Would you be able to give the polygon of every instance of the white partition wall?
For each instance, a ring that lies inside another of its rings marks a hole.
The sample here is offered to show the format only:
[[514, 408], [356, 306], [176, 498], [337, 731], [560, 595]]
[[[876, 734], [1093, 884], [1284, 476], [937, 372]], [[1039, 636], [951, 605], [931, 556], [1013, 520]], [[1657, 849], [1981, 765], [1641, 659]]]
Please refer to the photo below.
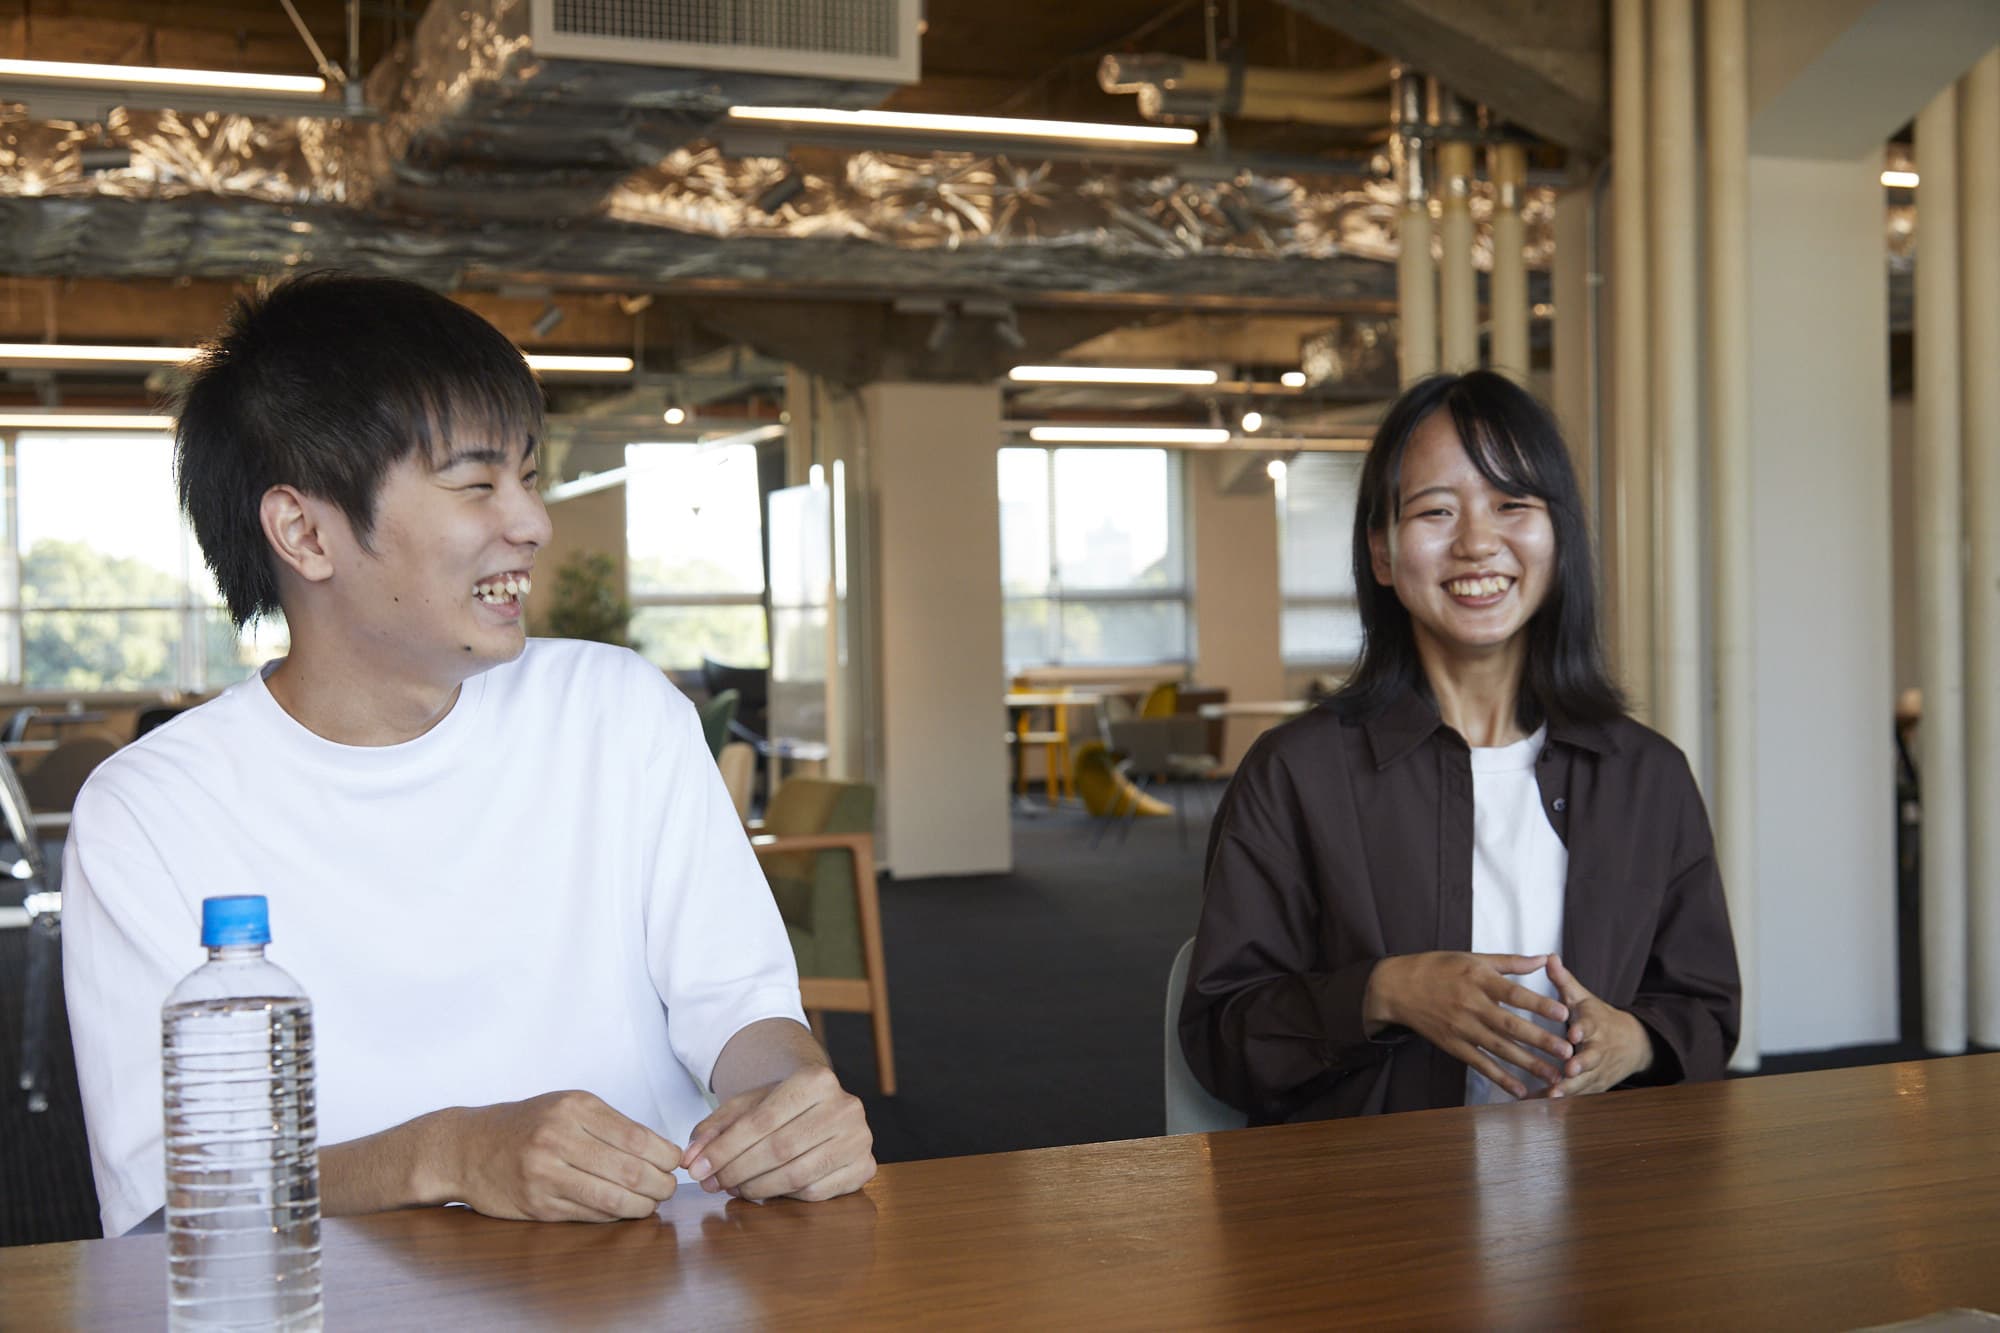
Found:
[[1879, 152], [1848, 162], [1752, 157], [1750, 171], [1750, 387], [1753, 492], [1756, 498], [1752, 599], [1755, 609], [1756, 880], [1758, 885], [1759, 1046], [1770, 1053], [1893, 1040], [1897, 1034], [1891, 647], [1887, 312]]

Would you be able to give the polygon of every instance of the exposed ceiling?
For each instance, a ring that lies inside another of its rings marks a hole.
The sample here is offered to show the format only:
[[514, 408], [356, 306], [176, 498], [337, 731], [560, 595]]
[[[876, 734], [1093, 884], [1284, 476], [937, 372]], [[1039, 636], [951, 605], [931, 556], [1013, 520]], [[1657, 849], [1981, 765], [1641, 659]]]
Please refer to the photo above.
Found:
[[[906, 144], [796, 144], [783, 157], [746, 154], [714, 138], [715, 117], [730, 103], [798, 103], [1138, 123], [1134, 98], [1101, 91], [1096, 66], [1105, 53], [1151, 51], [1202, 59], [1237, 41], [1250, 67], [1355, 71], [1381, 54], [1279, 0], [1023, 0], [1013, 5], [927, 0], [921, 82], [896, 90], [838, 82], [541, 61], [525, 45], [521, 0], [360, 4], [359, 45], [350, 51], [347, 7], [338, 0], [294, 0], [307, 29], [332, 63], [363, 70], [374, 120], [290, 121], [133, 109], [93, 125], [0, 110], [0, 299], [0, 339], [191, 343], [216, 325], [233, 290], [300, 267], [341, 266], [400, 273], [461, 293], [519, 341], [542, 350], [633, 352], [657, 382], [736, 342], [837, 378], [990, 376], [1030, 354], [1046, 359], [1117, 328], [1194, 328], [1188, 312], [1286, 317], [1336, 339], [1342, 322], [1377, 320], [1391, 305], [1391, 195], [1377, 157], [1388, 121], [1338, 126], [1229, 119], [1205, 156], [1179, 164], [1131, 156], [915, 151]], [[20, 0], [0, 5], [0, 56], [311, 74], [315, 61], [278, 0], [184, 0], [169, 6], [121, 0]], [[1202, 357], [1240, 380], [1269, 379], [1299, 357], [1249, 336], [1218, 339]], [[133, 390], [112, 376], [14, 374], [0, 396], [113, 400]], [[1024, 398], [1024, 407], [1118, 412], [1146, 399], [1065, 392]], [[129, 167], [92, 167], [89, 152], [108, 147], [130, 154]], [[568, 318], [538, 333], [534, 322], [555, 302]]]

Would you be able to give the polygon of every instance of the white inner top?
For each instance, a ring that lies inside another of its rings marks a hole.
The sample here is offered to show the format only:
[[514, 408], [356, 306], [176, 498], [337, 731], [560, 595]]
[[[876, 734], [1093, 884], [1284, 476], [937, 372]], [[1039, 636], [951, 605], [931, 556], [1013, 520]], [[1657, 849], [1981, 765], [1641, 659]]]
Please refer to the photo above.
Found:
[[[1505, 746], [1470, 750], [1474, 795], [1471, 949], [1475, 952], [1529, 955], [1556, 953], [1561, 950], [1568, 853], [1543, 809], [1535, 768], [1546, 739], [1545, 726], [1524, 740]], [[1467, 1105], [1514, 1100], [1508, 1092], [1468, 1067], [1465, 1100]], [[1512, 979], [1526, 988], [1553, 999], [1557, 990], [1544, 969]], [[1546, 1086], [1543, 1080], [1523, 1069], [1517, 1074], [1531, 1093]], [[1527, 1014], [1550, 1031], [1562, 1032], [1565, 1025]]]

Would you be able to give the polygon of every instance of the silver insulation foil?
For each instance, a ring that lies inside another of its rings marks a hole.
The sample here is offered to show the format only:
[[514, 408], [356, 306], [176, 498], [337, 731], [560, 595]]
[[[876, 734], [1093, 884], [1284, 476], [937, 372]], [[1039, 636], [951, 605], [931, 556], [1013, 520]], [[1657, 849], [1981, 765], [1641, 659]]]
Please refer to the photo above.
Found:
[[[801, 146], [785, 158], [728, 155], [701, 136], [732, 103], [870, 106], [884, 94], [880, 85], [537, 58], [519, 0], [489, 0], [482, 6], [434, 4], [410, 44], [370, 75], [371, 118], [284, 119], [119, 109], [98, 126], [30, 119], [19, 107], [0, 107], [0, 263], [14, 273], [237, 275], [301, 265], [360, 265], [450, 285], [468, 272], [570, 274], [653, 283], [693, 277], [826, 286], [836, 280], [889, 287], [1015, 285], [1050, 291], [1303, 295], [1328, 299], [1386, 296], [1390, 284], [1361, 271], [1395, 257], [1395, 190], [1388, 180], [1242, 172], [1220, 180], [1163, 167], [952, 152], [921, 154]], [[1530, 265], [1545, 267], [1552, 243], [1552, 192], [1526, 192]], [[1473, 201], [1481, 266], [1489, 263], [1492, 191], [1481, 182]]]

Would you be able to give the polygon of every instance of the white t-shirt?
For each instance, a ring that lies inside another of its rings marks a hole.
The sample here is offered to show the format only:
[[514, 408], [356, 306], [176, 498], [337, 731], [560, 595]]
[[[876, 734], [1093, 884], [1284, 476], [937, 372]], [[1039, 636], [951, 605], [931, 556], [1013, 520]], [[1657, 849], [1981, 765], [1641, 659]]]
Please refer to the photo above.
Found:
[[[1505, 746], [1470, 750], [1474, 803], [1471, 948], [1473, 952], [1537, 955], [1561, 952], [1568, 853], [1543, 808], [1535, 767], [1545, 742], [1546, 727], [1525, 739]], [[1513, 1101], [1511, 1094], [1468, 1067], [1465, 1100], [1466, 1105]], [[1511, 979], [1538, 994], [1555, 998], [1557, 989], [1544, 970]], [[1515, 1071], [1531, 1093], [1545, 1086], [1544, 1081], [1526, 1070]], [[1565, 1025], [1533, 1015], [1525, 1015], [1551, 1031], [1563, 1032]]]
[[204, 896], [258, 892], [270, 899], [271, 959], [299, 980], [314, 1003], [319, 1142], [335, 1145], [446, 1107], [490, 1104], [582, 1088], [678, 1144], [708, 1109], [702, 1091], [728, 1038], [761, 1018], [803, 1019], [794, 959], [776, 906], [707, 749], [694, 708], [656, 669], [625, 649], [561, 640], [530, 640], [522, 658], [467, 680], [449, 714], [424, 736], [390, 747], [348, 747], [318, 737], [281, 709], [259, 676], [156, 729], [100, 766], [77, 798], [65, 861], [64, 980], [105, 1234], [118, 1236], [164, 1204], [160, 1004], [182, 977], [205, 961], [198, 922]]

